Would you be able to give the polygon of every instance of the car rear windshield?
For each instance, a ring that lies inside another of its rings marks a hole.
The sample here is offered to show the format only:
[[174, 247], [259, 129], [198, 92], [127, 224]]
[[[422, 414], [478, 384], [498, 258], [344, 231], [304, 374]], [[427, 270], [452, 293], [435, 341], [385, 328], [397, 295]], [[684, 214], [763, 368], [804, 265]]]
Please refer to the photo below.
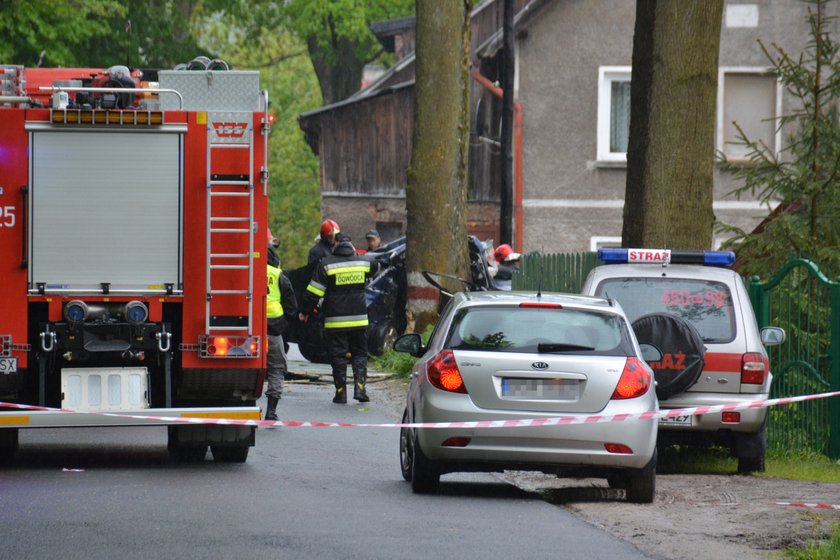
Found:
[[634, 355], [626, 321], [620, 316], [592, 311], [556, 308], [493, 307], [468, 307], [456, 313], [446, 346], [455, 350], [477, 350], [515, 352], [575, 353], [606, 355]]
[[605, 280], [598, 286], [597, 295], [617, 300], [623, 308], [631, 323], [645, 314], [665, 312], [681, 317], [691, 323], [698, 331], [705, 342], [718, 343], [729, 342], [735, 338], [735, 320], [731, 292], [726, 284], [708, 280], [666, 278], [618, 278]]

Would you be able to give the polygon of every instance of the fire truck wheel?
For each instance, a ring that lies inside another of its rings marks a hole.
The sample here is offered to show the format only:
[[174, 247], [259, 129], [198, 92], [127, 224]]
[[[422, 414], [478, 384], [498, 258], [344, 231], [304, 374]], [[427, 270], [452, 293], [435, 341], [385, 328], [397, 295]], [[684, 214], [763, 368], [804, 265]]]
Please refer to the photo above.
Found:
[[19, 439], [18, 440], [19, 429], [15, 428], [8, 428], [0, 430], [0, 463], [8, 461], [12, 459], [18, 449]]
[[210, 447], [214, 460], [218, 462], [241, 463], [246, 462], [250, 450], [250, 446], [239, 446], [235, 447], [227, 446], [210, 446]]

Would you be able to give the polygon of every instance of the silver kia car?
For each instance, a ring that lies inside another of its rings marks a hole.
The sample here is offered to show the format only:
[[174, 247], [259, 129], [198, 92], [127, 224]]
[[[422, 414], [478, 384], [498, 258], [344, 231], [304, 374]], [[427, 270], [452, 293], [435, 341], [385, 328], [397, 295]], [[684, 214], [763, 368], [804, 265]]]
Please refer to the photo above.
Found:
[[[649, 503], [654, 499], [657, 420], [640, 418], [640, 414], [658, 410], [652, 371], [644, 361], [662, 357], [656, 347], [646, 345], [643, 353], [619, 304], [606, 299], [585, 296], [515, 292], [476, 292], [455, 294], [442, 313], [426, 346], [416, 333], [398, 338], [394, 349], [419, 357], [412, 370], [403, 423], [437, 423], [536, 419], [533, 425], [514, 427], [447, 427], [401, 428], [400, 459], [403, 476], [417, 493], [436, 492], [442, 473], [472, 471], [535, 470], [567, 477], [606, 477], [611, 487], [624, 488], [629, 502]], [[614, 422], [579, 422], [587, 418], [627, 414]], [[554, 425], [539, 425], [539, 420], [560, 417], [569, 419]]]

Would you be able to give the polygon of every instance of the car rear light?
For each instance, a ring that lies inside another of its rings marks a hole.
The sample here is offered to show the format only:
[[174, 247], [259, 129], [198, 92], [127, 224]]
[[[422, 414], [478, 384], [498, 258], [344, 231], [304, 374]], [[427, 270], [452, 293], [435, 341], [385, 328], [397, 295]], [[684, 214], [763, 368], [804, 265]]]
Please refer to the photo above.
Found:
[[562, 309], [562, 305], [558, 303], [553, 303], [531, 302], [523, 302], [519, 304], [519, 308], [535, 308], [558, 309]]
[[438, 388], [446, 391], [466, 394], [467, 390], [465, 386], [459, 370], [452, 350], [446, 349], [438, 353], [427, 365], [427, 376], [432, 385]]
[[444, 441], [441, 445], [445, 447], [466, 447], [470, 442], [472, 438], [466, 437], [451, 437]]
[[634, 357], [628, 357], [626, 361], [625, 366], [611, 399], [626, 399], [638, 397], [646, 393], [650, 387], [651, 383], [651, 372], [647, 366], [640, 360]]
[[627, 446], [622, 444], [612, 443], [605, 443], [604, 446], [606, 450], [610, 453], [621, 454], [631, 454], [633, 453], [632, 449]]
[[767, 357], [760, 353], [747, 353], [742, 356], [741, 379], [741, 384], [755, 384], [760, 385], [764, 383], [769, 367], [769, 362]]
[[740, 421], [740, 412], [725, 411], [727, 412], [722, 412], [722, 419], [721, 417], [723, 423], [738, 424]]

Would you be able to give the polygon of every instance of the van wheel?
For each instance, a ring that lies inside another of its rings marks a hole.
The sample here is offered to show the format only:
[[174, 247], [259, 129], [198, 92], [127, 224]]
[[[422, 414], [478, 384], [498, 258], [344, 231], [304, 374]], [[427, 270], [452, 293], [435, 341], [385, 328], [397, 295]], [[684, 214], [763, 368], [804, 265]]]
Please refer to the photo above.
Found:
[[765, 472], [765, 457], [763, 454], [758, 457], [742, 457], [738, 458], [738, 474], [746, 475], [755, 472]]

